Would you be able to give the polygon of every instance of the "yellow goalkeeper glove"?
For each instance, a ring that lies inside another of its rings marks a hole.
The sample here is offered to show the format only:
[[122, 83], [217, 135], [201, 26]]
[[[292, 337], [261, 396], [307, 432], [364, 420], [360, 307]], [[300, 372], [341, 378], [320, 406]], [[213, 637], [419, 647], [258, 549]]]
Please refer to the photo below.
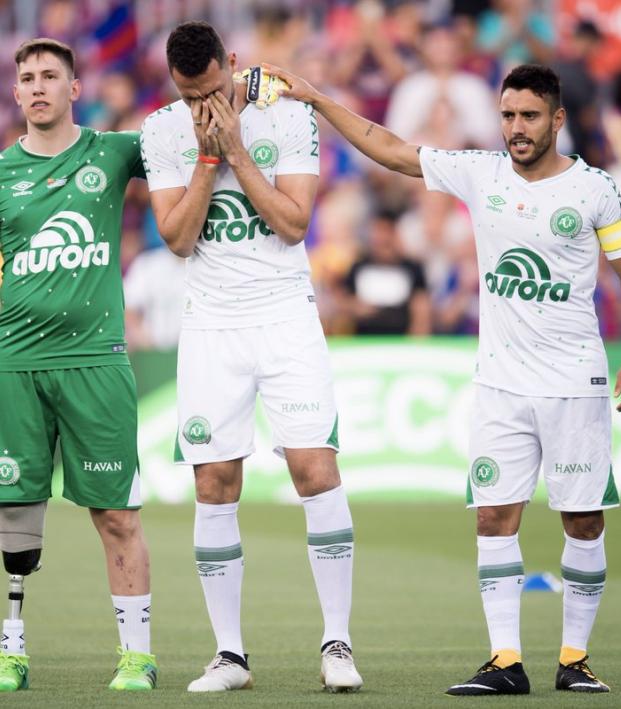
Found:
[[254, 103], [260, 109], [264, 109], [268, 106], [273, 104], [278, 100], [279, 96], [278, 91], [282, 89], [289, 89], [290, 87], [286, 82], [279, 77], [268, 73], [259, 66], [255, 66], [233, 74], [233, 80], [238, 83], [246, 82], [247, 86], [246, 97], [248, 101]]

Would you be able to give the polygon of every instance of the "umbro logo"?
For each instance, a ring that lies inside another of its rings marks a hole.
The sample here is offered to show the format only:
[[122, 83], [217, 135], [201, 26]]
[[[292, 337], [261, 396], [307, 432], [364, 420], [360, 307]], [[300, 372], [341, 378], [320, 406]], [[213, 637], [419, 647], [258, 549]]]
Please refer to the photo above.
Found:
[[33, 192], [29, 189], [35, 185], [35, 182], [25, 181], [21, 181], [10, 187], [13, 191], [13, 197], [16, 197], [29, 195]]

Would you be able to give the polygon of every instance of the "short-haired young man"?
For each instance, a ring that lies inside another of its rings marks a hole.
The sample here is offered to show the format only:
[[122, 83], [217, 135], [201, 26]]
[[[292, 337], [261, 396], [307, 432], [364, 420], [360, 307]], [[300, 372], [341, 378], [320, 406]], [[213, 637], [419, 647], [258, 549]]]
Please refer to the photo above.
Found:
[[[587, 664], [587, 644], [603, 590], [606, 573], [603, 510], [620, 504], [611, 466], [608, 368], [593, 305], [600, 247], [617, 273], [621, 274], [621, 197], [610, 175], [586, 165], [578, 156], [568, 157], [556, 152], [556, 139], [565, 119], [558, 78], [548, 67], [521, 64], [504, 79], [500, 99], [501, 123], [506, 152], [446, 151], [413, 145], [342, 107], [299, 78], [275, 67], [266, 67], [293, 87], [283, 94], [310, 103], [362, 152], [389, 168], [424, 180], [427, 188], [455, 195], [469, 206], [474, 228], [480, 269], [480, 337], [476, 375], [476, 402], [471, 422], [468, 506], [477, 508], [480, 589], [491, 642], [491, 658], [471, 680], [448, 688], [451, 695], [527, 694], [531, 689], [522, 665], [519, 626], [520, 599], [524, 577], [518, 534], [523, 508], [533, 494], [541, 466], [552, 509], [560, 511], [566, 536], [561, 562], [564, 591], [562, 644], [555, 688], [575, 692], [609, 692], [609, 688], [594, 676]], [[621, 378], [618, 374], [615, 395], [621, 391]]]
[[[64, 473], [63, 496], [88, 509], [104, 546], [111, 593], [120, 636], [121, 657], [109, 688], [119, 690], [151, 690], [156, 684], [157, 667], [150, 649], [150, 619], [149, 560], [138, 511], [141, 503], [136, 440], [136, 388], [124, 341], [122, 285], [120, 267], [121, 216], [126, 185], [131, 177], [143, 175], [137, 134], [102, 133], [73, 124], [72, 107], [80, 94], [80, 83], [74, 76], [73, 50], [53, 39], [41, 38], [26, 42], [16, 51], [17, 78], [13, 93], [26, 118], [27, 134], [1, 153], [0, 246], [4, 261], [0, 308], [0, 492], [0, 545], [6, 570], [10, 573], [9, 616], [4, 622], [0, 654], [0, 692], [28, 688], [29, 659], [25, 652], [22, 618], [23, 578], [37, 569], [41, 553], [45, 510], [51, 490], [54, 450], [60, 441]], [[67, 558], [67, 569], [79, 574], [78, 560]]]
[[254, 402], [259, 391], [273, 430], [274, 450], [284, 456], [306, 515], [309, 557], [324, 617], [321, 669], [323, 685], [330, 691], [357, 691], [363, 682], [354, 665], [348, 627], [351, 602], [353, 547], [352, 519], [336, 463], [337, 417], [327, 348], [317, 312], [304, 243], [317, 186], [319, 163], [317, 124], [311, 107], [288, 98], [273, 103], [259, 91], [269, 79], [255, 71], [248, 76], [248, 85], [234, 82], [235, 54], [227, 54], [216, 31], [205, 22], [187, 22], [174, 29], [167, 42], [168, 67], [182, 99], [148, 116], [142, 130], [143, 156], [158, 228], [173, 252], [187, 258], [186, 294], [178, 356], [178, 392], [179, 424], [176, 459], [194, 465], [196, 485], [195, 546], [196, 562], [217, 644], [217, 654], [202, 676], [189, 684], [188, 691], [205, 692], [247, 688], [253, 684], [239, 626], [243, 560], [237, 513], [241, 491], [243, 459], [253, 452]]

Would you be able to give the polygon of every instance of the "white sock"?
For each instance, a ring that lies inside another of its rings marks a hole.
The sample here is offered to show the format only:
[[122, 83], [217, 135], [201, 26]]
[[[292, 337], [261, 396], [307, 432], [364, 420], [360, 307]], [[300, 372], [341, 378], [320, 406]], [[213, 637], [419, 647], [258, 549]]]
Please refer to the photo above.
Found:
[[208, 612], [217, 643], [217, 652], [228, 651], [244, 657], [244, 652], [241, 634], [241, 593], [243, 573], [243, 558], [237, 517], [238, 503], [221, 504], [217, 505], [196, 502], [194, 540], [196, 564], [205, 597]]
[[301, 497], [306, 517], [309, 558], [319, 598], [324, 620], [324, 632], [321, 646], [330, 641], [339, 640], [352, 647], [348, 629], [351, 606], [353, 560], [354, 550], [352, 520], [344, 489], [340, 486], [326, 492], [310, 497]]
[[22, 619], [12, 620], [6, 618], [3, 622], [2, 632], [3, 636], [0, 642], [0, 649], [7, 654], [22, 655], [26, 655], [24, 636], [24, 624]]
[[517, 534], [511, 536], [477, 537], [479, 582], [484, 611], [487, 622], [492, 653], [499, 650], [514, 650], [519, 656], [521, 652], [520, 633], [520, 601], [524, 580], [523, 562]]
[[562, 646], [586, 650], [588, 641], [602, 596], [606, 575], [606, 562], [604, 544], [604, 532], [599, 538], [592, 540], [578, 540], [565, 534], [565, 545], [561, 560], [561, 570], [564, 590], [563, 603], [563, 631]]
[[112, 595], [112, 601], [116, 616], [119, 632], [121, 647], [125, 650], [129, 650], [144, 653], [150, 653], [150, 631], [151, 593], [146, 595], [124, 596]]

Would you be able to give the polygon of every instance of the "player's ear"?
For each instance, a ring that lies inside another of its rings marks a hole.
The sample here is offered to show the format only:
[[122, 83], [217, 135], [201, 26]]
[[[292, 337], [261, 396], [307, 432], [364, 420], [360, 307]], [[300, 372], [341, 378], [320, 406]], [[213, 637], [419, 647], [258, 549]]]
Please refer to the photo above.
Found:
[[13, 84], [13, 94], [17, 105], [21, 107], [22, 104], [18, 93], [17, 86]]
[[554, 113], [553, 118], [553, 125], [554, 131], [558, 133], [561, 129], [565, 122], [566, 116], [566, 112], [563, 107], [559, 107]]
[[232, 71], [235, 71], [237, 66], [237, 58], [236, 53], [232, 52], [227, 55], [227, 60]]
[[82, 88], [81, 83], [79, 79], [72, 79], [71, 84], [71, 92], [70, 99], [73, 103], [78, 100], [81, 94]]

